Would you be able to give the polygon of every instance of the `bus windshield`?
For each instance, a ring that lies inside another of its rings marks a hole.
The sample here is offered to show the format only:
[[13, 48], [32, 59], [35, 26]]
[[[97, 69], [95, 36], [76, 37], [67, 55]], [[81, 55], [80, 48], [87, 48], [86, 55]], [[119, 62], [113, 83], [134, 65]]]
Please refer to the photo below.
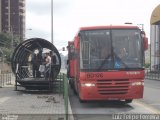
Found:
[[143, 55], [142, 40], [139, 29], [109, 29], [105, 30], [93, 30], [81, 31], [80, 34], [80, 69], [97, 70], [112, 70], [131, 69], [136, 69], [143, 68], [143, 63], [144, 65], [143, 59]]

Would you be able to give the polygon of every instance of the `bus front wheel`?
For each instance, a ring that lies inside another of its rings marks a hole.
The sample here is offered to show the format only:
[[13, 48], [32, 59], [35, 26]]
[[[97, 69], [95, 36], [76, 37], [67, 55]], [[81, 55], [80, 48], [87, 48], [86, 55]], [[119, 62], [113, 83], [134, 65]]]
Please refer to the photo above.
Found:
[[132, 99], [127, 99], [126, 98], [125, 103], [131, 103], [132, 101]]
[[81, 103], [85, 103], [86, 101], [81, 99], [79, 95], [78, 96], [80, 104]]

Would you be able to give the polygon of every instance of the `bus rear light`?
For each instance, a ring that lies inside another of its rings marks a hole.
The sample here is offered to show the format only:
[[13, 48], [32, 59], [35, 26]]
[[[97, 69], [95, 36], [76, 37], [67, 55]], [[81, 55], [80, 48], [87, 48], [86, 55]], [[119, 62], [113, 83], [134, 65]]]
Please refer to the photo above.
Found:
[[132, 82], [131, 85], [134, 86], [138, 86], [142, 85], [143, 87], [144, 83], [145, 82]]
[[82, 86], [91, 87], [96, 85], [92, 83], [91, 83], [84, 83], [80, 85]]

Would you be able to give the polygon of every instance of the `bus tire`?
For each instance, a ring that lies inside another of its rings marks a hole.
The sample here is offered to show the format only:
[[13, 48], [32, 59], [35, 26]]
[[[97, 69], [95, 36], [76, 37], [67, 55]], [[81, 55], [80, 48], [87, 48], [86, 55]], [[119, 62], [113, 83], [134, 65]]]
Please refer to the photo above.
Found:
[[71, 81], [71, 79], [69, 79], [69, 84], [71, 89], [73, 89], [73, 85]]
[[81, 99], [79, 95], [78, 96], [80, 104], [81, 103], [85, 103], [86, 101]]
[[77, 94], [77, 92], [75, 86], [74, 85], [72, 86], [73, 92], [76, 96]]
[[126, 98], [125, 103], [131, 103], [132, 101], [132, 99], [127, 99]]

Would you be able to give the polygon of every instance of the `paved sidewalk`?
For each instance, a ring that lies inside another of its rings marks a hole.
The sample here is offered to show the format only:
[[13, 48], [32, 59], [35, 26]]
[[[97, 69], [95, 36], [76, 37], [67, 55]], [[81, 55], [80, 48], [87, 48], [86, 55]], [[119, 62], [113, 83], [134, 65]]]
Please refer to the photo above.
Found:
[[2, 90], [0, 89], [1, 92], [0, 93], [1, 98], [0, 99], [0, 111], [1, 113], [6, 112], [10, 114], [65, 114], [64, 107], [64, 101], [62, 95], [54, 94], [40, 94], [24, 93], [20, 91], [13, 91], [13, 88], [11, 87], [9, 88], [2, 88]]
[[[10, 115], [19, 115], [25, 117], [26, 115], [31, 116], [47, 115], [56, 117], [58, 119], [59, 117], [64, 118], [65, 116], [64, 100], [62, 95], [56, 94], [47, 94], [41, 93], [43, 94], [37, 94], [35, 93], [33, 94], [29, 92], [27, 93], [25, 93], [21, 91], [14, 91], [14, 88], [12, 87], [7, 87], [5, 88], [1, 88], [0, 91], [0, 114], [5, 115], [5, 114]], [[42, 120], [44, 120], [43, 118]]]
[[[13, 84], [9, 85], [6, 85], [2, 88], [0, 88], [0, 120], [43, 120], [65, 120], [65, 108], [63, 96], [62, 94], [58, 94], [42, 92], [36, 92], [26, 91], [28, 92], [22, 91], [14, 91], [14, 78], [13, 76], [11, 83]], [[72, 114], [71, 108], [69, 102], [69, 114]], [[73, 120], [73, 116], [70, 115], [68, 120]]]

